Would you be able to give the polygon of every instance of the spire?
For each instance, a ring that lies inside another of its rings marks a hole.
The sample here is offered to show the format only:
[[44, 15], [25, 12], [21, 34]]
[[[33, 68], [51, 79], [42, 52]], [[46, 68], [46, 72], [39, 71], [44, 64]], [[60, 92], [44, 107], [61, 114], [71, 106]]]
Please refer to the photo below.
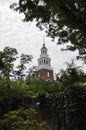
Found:
[[45, 47], [45, 36], [43, 34], [43, 44]]

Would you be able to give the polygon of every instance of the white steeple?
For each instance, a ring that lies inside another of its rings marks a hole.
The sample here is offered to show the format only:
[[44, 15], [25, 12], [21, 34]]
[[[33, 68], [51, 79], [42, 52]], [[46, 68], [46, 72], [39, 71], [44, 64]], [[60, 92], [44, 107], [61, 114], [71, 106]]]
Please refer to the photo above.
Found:
[[41, 49], [41, 54], [38, 60], [38, 70], [43, 69], [45, 69], [52, 70], [51, 65], [51, 60], [48, 55], [47, 52], [48, 51], [46, 47], [45, 48], [45, 44], [43, 40], [43, 47]]

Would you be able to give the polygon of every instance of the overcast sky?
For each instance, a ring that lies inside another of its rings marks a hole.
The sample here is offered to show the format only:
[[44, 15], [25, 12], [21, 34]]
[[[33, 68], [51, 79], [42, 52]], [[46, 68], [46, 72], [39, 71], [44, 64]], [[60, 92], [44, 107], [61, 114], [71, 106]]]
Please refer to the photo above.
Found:
[[[10, 9], [9, 6], [12, 2], [15, 2], [19, 0], [0, 0], [0, 50], [4, 50], [2, 49], [7, 46], [15, 48], [18, 50], [19, 54], [23, 53], [28, 54], [30, 54], [34, 56], [32, 65], [37, 65], [37, 59], [39, 58], [40, 52], [40, 48], [42, 47], [43, 41], [43, 36], [47, 34], [44, 33], [44, 31], [40, 31], [35, 25], [35, 22], [31, 23], [25, 23], [22, 21], [23, 17], [22, 15], [18, 14], [18, 12], [15, 12]], [[51, 38], [45, 37], [45, 40], [46, 46], [48, 49], [49, 57], [50, 55], [51, 59], [52, 66], [55, 72], [58, 73], [60, 69], [66, 68], [64, 67], [66, 66], [65, 62], [69, 62], [70, 63], [73, 58], [75, 60], [77, 58], [75, 58], [78, 53], [78, 51], [74, 52], [69, 52], [71, 51], [64, 52], [60, 51], [60, 50], [62, 46], [57, 46], [57, 41], [52, 42]], [[84, 65], [83, 65], [81, 61], [76, 61], [76, 65], [79, 66], [83, 66], [83, 67], [86, 72], [86, 69]]]

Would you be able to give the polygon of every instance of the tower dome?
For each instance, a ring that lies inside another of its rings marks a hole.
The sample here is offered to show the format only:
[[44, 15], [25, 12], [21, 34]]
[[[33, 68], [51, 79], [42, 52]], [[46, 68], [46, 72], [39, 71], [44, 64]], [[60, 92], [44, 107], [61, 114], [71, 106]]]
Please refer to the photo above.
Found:
[[41, 49], [41, 54], [47, 54], [47, 47], [46, 49], [45, 44], [43, 44], [43, 47]]

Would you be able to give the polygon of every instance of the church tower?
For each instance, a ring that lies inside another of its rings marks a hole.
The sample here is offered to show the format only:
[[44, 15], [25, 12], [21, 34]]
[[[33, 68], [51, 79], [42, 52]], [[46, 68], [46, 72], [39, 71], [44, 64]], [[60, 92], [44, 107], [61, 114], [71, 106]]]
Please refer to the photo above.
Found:
[[41, 54], [38, 60], [38, 68], [39, 76], [41, 79], [48, 80], [53, 80], [53, 69], [51, 67], [51, 60], [48, 55], [47, 53], [48, 49], [44, 46], [46, 45], [44, 43], [43, 46], [41, 49]]

